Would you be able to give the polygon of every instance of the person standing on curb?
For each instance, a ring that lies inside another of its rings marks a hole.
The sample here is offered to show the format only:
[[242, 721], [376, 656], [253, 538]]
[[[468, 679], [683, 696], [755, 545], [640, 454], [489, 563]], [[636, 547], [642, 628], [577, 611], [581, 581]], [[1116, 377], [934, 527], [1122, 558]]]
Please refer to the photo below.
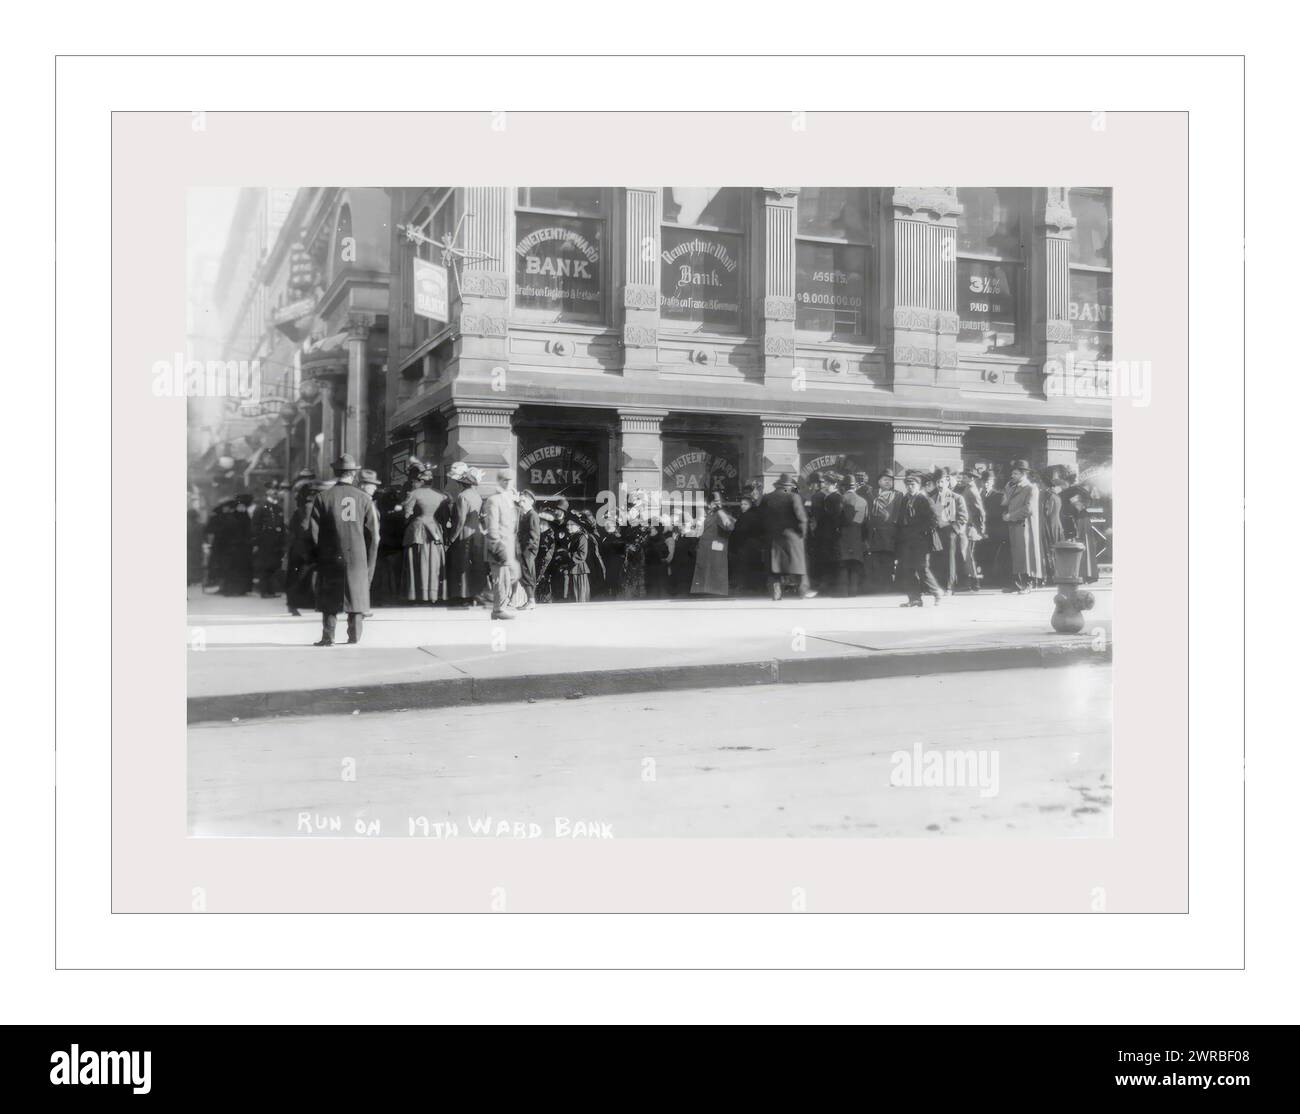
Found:
[[516, 618], [516, 611], [510, 607], [511, 594], [520, 572], [517, 551], [519, 527], [519, 516], [514, 493], [511, 489], [513, 475], [508, 471], [502, 470], [496, 474], [497, 490], [482, 503], [488, 576], [493, 602], [491, 618], [495, 620], [511, 620]]
[[338, 482], [319, 493], [312, 502], [309, 518], [309, 533], [317, 574], [317, 608], [322, 614], [322, 637], [315, 645], [321, 647], [333, 646], [338, 612], [347, 612], [348, 645], [361, 641], [364, 614], [370, 610], [369, 589], [378, 552], [378, 523], [371, 499], [356, 483], [358, 467], [353, 457], [345, 453], [332, 465]]

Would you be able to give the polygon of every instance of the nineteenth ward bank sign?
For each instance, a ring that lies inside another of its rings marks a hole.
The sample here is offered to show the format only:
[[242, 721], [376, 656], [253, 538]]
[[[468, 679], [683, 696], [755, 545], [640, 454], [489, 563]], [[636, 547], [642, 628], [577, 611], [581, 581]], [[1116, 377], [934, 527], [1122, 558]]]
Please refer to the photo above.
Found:
[[416, 257], [414, 264], [414, 312], [418, 315], [444, 323], [449, 321], [448, 286], [448, 273], [445, 267]]

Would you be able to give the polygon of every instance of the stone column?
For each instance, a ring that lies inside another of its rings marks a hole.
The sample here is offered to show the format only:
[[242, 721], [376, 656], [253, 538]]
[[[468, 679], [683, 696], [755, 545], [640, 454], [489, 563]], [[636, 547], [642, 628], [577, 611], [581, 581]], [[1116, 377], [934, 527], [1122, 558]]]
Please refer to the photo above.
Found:
[[485, 496], [497, 491], [496, 472], [505, 469], [514, 474], [517, 463], [517, 439], [512, 426], [512, 415], [517, 408], [517, 404], [470, 401], [455, 401], [443, 407], [441, 411], [446, 421], [446, 443], [443, 454], [443, 472], [454, 462], [460, 461], [479, 470], [484, 477], [479, 492]]
[[957, 219], [962, 210], [953, 187], [925, 187], [895, 187], [892, 197], [893, 218], [890, 257], [893, 282], [886, 278], [886, 285], [891, 290], [889, 354], [895, 395], [902, 398], [923, 398], [935, 402], [941, 393], [956, 393], [958, 315], [956, 307], [956, 267]]
[[[461, 339], [458, 378], [464, 382], [482, 383], [492, 389], [505, 390], [505, 378], [493, 369], [508, 369], [509, 274], [514, 261], [510, 249], [513, 226], [512, 188], [508, 187], [464, 187], [462, 191], [465, 217], [461, 234], [462, 245], [472, 256], [461, 266], [459, 284], [461, 301], [458, 326]], [[473, 253], [483, 254], [488, 258], [476, 259]]]
[[787, 473], [793, 478], [797, 478], [799, 470], [799, 434], [803, 419], [780, 416], [764, 416], [760, 418], [761, 430], [758, 451], [764, 493], [771, 491], [775, 482], [782, 473]]
[[1045, 187], [1034, 191], [1034, 221], [1030, 275], [1036, 279], [1030, 291], [1031, 351], [1042, 368], [1044, 393], [1050, 397], [1062, 397], [1070, 390], [1064, 380], [1068, 378], [1067, 355], [1073, 350], [1073, 328], [1069, 319], [1070, 285], [1069, 261], [1072, 230], [1077, 223], [1069, 209], [1066, 187]]
[[970, 427], [945, 423], [917, 421], [902, 421], [893, 423], [893, 458], [895, 466], [904, 471], [914, 469], [931, 472], [935, 467], [947, 467], [955, 472], [962, 468], [963, 437]]
[[643, 491], [658, 493], [662, 490], [662, 475], [663, 455], [661, 433], [662, 422], [668, 411], [619, 409], [619, 450], [616, 482], [624, 486], [628, 493]]
[[635, 379], [656, 378], [658, 373], [658, 351], [660, 268], [660, 187], [629, 187], [623, 190], [623, 261], [621, 289], [622, 339], [625, 377]]
[[1078, 446], [1083, 431], [1077, 429], [1049, 428], [1045, 430], [1045, 449], [1042, 463], [1044, 467], [1055, 465], [1065, 465], [1077, 472]]
[[365, 452], [368, 441], [367, 341], [374, 319], [368, 315], [354, 314], [349, 317], [346, 329], [347, 360], [346, 405], [343, 443], [346, 451], [352, 454], [361, 467], [366, 467]]
[[784, 383], [795, 386], [793, 379], [796, 362], [795, 326], [795, 247], [797, 187], [770, 186], [762, 189], [757, 240], [760, 246], [762, 263], [760, 296], [753, 300], [756, 310], [761, 309], [759, 328], [762, 338], [764, 381], [770, 385]]

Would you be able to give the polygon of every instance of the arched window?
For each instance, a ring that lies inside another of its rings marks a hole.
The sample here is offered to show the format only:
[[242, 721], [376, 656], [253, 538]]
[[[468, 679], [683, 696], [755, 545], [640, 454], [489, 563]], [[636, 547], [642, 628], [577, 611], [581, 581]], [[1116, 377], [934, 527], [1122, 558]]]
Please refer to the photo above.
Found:
[[331, 273], [336, 273], [341, 270], [355, 265], [357, 253], [356, 241], [353, 235], [351, 208], [345, 203], [339, 207], [336, 218], [333, 242], [333, 255]]

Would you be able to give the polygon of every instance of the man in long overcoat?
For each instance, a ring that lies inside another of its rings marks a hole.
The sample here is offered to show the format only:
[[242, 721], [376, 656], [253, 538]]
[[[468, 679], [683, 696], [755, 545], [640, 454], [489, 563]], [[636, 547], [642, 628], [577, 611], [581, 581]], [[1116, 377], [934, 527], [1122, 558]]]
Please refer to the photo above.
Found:
[[893, 586], [896, 555], [897, 526], [903, 495], [894, 487], [895, 481], [892, 471], [884, 470], [878, 475], [877, 488], [868, 505], [866, 546], [868, 554], [868, 577], [872, 587], [878, 590], [888, 590]]
[[905, 491], [899, 508], [897, 550], [899, 579], [909, 598], [902, 606], [922, 607], [924, 595], [930, 595], [937, 607], [942, 593], [929, 564], [931, 556], [942, 544], [938, 538], [938, 524], [934, 503], [921, 491], [922, 475], [914, 472], [905, 477]]
[[1032, 581], [1043, 577], [1040, 534], [1038, 489], [1028, 478], [1029, 466], [1026, 460], [1015, 460], [1010, 465], [1010, 480], [1005, 488], [1002, 520], [1008, 524], [1008, 540], [1014, 586], [1009, 590], [1021, 593], [1028, 592]]
[[836, 537], [837, 553], [837, 594], [841, 597], [858, 596], [863, 588], [866, 535], [867, 501], [857, 492], [853, 477], [843, 476], [839, 481], [840, 494], [838, 501], [839, 523]]
[[317, 574], [317, 608], [322, 614], [322, 637], [315, 646], [333, 646], [336, 617], [340, 611], [347, 613], [348, 644], [357, 644], [361, 639], [364, 614], [370, 610], [370, 586], [378, 551], [378, 518], [371, 499], [356, 483], [358, 466], [348, 453], [332, 465], [339, 482], [316, 495], [310, 509], [308, 530]]
[[782, 578], [788, 576], [798, 578], [800, 598], [811, 598], [818, 593], [810, 589], [805, 550], [805, 541], [808, 531], [808, 516], [790, 474], [782, 473], [776, 482], [774, 490], [764, 496], [759, 506], [764, 533], [769, 546], [769, 580], [773, 601], [779, 601], [782, 596]]

